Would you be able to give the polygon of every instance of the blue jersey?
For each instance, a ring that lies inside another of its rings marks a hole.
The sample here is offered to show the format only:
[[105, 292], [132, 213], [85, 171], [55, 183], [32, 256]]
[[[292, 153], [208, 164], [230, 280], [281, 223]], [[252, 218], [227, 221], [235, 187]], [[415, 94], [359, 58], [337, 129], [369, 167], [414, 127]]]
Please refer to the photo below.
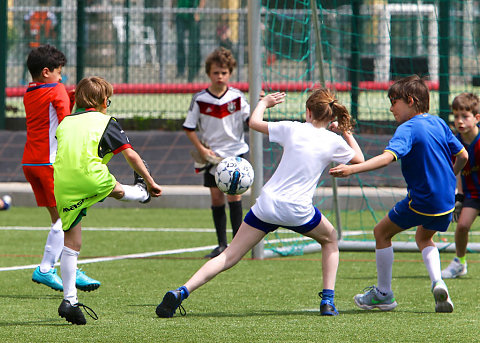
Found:
[[466, 198], [475, 199], [480, 199], [480, 134], [469, 144], [465, 143], [462, 139], [460, 134], [458, 134], [457, 137], [467, 150], [468, 154], [468, 161], [467, 163], [461, 172], [461, 177], [463, 192]]
[[443, 120], [427, 113], [414, 116], [414, 117], [399, 126], [385, 150], [393, 154], [396, 160], [401, 159], [401, 170], [407, 184], [409, 203], [410, 209], [419, 214], [433, 216], [443, 215], [453, 211], [455, 203], [456, 178], [453, 171], [452, 156], [456, 155], [465, 149]]

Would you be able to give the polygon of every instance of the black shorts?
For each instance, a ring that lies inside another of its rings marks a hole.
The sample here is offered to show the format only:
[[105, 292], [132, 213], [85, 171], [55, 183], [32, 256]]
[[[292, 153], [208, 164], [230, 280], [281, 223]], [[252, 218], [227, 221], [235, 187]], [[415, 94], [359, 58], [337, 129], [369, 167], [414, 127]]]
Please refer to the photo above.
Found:
[[480, 199], [476, 198], [465, 198], [463, 203], [463, 207], [473, 208], [477, 210], [480, 210]]
[[[214, 175], [211, 174], [210, 171], [215, 171], [216, 165], [210, 167], [204, 171], [204, 187], [209, 187], [209, 188], [213, 187], [217, 187]], [[244, 158], [245, 154], [241, 154], [243, 155], [239, 155], [238, 157]]]
[[213, 166], [208, 169], [204, 171], [204, 182], [203, 186], [211, 188], [212, 187], [217, 187], [215, 180], [215, 176], [210, 173], [210, 169], [214, 168], [217, 166]]

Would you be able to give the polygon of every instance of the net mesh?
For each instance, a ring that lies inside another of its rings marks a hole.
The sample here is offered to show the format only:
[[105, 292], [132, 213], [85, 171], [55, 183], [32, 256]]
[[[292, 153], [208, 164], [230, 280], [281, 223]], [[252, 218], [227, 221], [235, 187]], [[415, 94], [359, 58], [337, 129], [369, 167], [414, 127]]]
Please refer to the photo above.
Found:
[[[285, 106], [278, 106], [268, 111], [269, 120], [304, 120], [305, 102], [311, 89], [319, 85], [323, 74], [326, 86], [336, 90], [338, 99], [349, 108], [357, 123], [355, 130], [356, 137], [367, 159], [382, 153], [397, 125], [389, 110], [390, 104], [386, 95], [388, 87], [395, 79], [416, 73], [427, 79], [431, 94], [430, 113], [439, 114], [452, 124], [448, 108], [443, 108], [460, 92], [476, 90], [479, 70], [477, 49], [478, 37], [474, 12], [470, 12], [473, 1], [450, 1], [450, 7], [447, 11], [449, 23], [442, 23], [441, 11], [442, 1], [431, 2], [355, 1], [317, 1], [317, 17], [313, 16], [310, 1], [262, 1], [263, 80], [267, 92], [280, 90], [270, 81], [280, 79], [283, 84], [296, 83], [304, 86], [296, 92], [288, 92]], [[385, 168], [337, 180], [339, 219], [336, 215], [332, 190], [333, 181], [326, 172], [320, 179], [314, 203], [338, 230], [340, 225], [342, 240], [374, 241], [372, 228], [389, 211], [393, 204], [406, 196], [406, 186], [397, 162]], [[280, 230], [266, 240], [265, 248], [281, 255], [300, 254], [313, 242], [287, 230]], [[271, 163], [264, 165], [267, 171], [275, 170], [282, 149], [276, 144], [270, 144], [263, 153], [271, 156]], [[441, 53], [447, 54], [449, 61], [447, 93], [440, 85], [440, 69]], [[449, 25], [449, 45], [442, 50], [439, 27]], [[406, 242], [414, 240], [414, 235], [409, 231], [395, 239]], [[453, 241], [452, 236], [445, 234], [438, 237], [442, 241]], [[321, 46], [317, 46], [316, 19]]]

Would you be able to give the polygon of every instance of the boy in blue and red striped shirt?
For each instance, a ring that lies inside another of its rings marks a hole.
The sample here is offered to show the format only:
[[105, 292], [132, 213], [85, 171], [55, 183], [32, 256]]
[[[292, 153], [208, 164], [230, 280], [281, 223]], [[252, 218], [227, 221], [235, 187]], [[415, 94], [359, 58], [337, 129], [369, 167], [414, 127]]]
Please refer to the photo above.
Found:
[[471, 93], [463, 93], [454, 98], [452, 106], [455, 127], [458, 132], [457, 137], [464, 146], [467, 151], [469, 156], [468, 161], [458, 177], [457, 186], [456, 203], [453, 220], [457, 222], [455, 234], [456, 257], [452, 261], [449, 266], [442, 271], [442, 278], [448, 279], [455, 278], [467, 274], [467, 269], [466, 254], [468, 239], [468, 234], [471, 226], [480, 212], [480, 138], [478, 125], [480, 121], [480, 101], [479, 97]]

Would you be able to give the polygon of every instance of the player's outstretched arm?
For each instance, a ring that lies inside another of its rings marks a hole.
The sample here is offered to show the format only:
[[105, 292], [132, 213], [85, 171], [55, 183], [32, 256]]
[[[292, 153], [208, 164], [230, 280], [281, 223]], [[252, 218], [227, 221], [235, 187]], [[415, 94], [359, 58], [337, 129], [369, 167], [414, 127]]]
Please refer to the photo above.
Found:
[[266, 109], [274, 106], [280, 103], [284, 102], [286, 94], [282, 92], [277, 92], [264, 96], [258, 103], [255, 109], [251, 115], [249, 121], [249, 127], [254, 130], [268, 135], [268, 121], [263, 120], [263, 116]]
[[345, 177], [354, 174], [374, 170], [379, 168], [384, 167], [393, 162], [395, 158], [393, 154], [387, 151], [382, 154], [374, 157], [364, 162], [356, 164], [350, 165], [346, 165], [342, 164], [330, 169], [329, 174], [336, 177]]
[[124, 150], [123, 149], [122, 153], [128, 163], [131, 167], [133, 169], [141, 176], [142, 176], [147, 186], [148, 191], [152, 197], [159, 197], [162, 192], [161, 188], [154, 180], [148, 171], [143, 161], [137, 152], [130, 148], [128, 148]]

